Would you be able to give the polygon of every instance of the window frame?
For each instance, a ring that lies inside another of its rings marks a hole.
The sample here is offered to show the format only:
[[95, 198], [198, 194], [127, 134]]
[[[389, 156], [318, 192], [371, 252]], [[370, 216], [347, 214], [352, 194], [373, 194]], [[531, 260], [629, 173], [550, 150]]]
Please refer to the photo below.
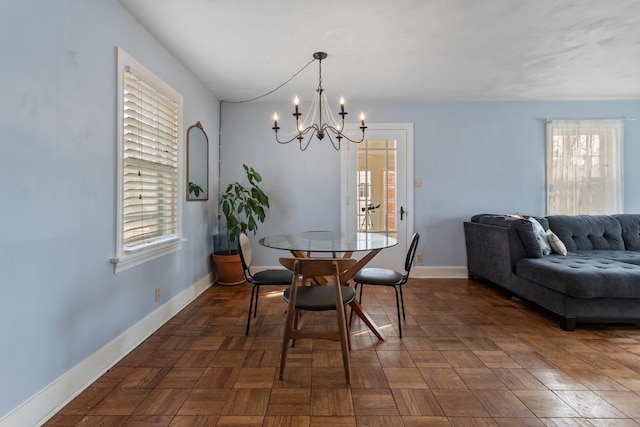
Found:
[[[185, 177], [183, 138], [183, 96], [169, 85], [121, 49], [117, 48], [117, 139], [116, 208], [115, 254], [111, 261], [114, 265], [114, 273], [120, 272], [176, 251], [181, 250], [184, 239], [182, 233], [182, 215], [183, 205], [181, 201], [185, 198], [183, 184]], [[127, 71], [131, 73], [148, 85], [177, 104], [177, 131], [176, 138], [177, 160], [177, 190], [175, 195], [176, 211], [176, 234], [146, 243], [140, 244], [132, 248], [126, 248], [124, 244], [123, 228], [124, 224], [124, 172], [125, 166], [124, 151], [125, 147], [124, 128], [124, 76]]]
[[[610, 214], [621, 213], [624, 208], [624, 155], [624, 126], [621, 119], [548, 119], [546, 125], [546, 215]], [[552, 201], [561, 195], [560, 190], [567, 192], [575, 199], [588, 197], [591, 202], [579, 205], [574, 201], [572, 210], [569, 206], [556, 211], [551, 208], [561, 208]], [[594, 199], [598, 190], [604, 191], [601, 196]], [[577, 173], [579, 169], [590, 174], [586, 175]], [[583, 165], [590, 163], [592, 167], [578, 165], [581, 160]], [[559, 166], [558, 174], [554, 168], [557, 162]], [[566, 180], [558, 179], [558, 175], [562, 175]], [[570, 163], [574, 164], [574, 168], [568, 168]], [[577, 210], [581, 207], [590, 211]], [[606, 190], [611, 191], [605, 197]], [[578, 157], [575, 153], [582, 153]]]

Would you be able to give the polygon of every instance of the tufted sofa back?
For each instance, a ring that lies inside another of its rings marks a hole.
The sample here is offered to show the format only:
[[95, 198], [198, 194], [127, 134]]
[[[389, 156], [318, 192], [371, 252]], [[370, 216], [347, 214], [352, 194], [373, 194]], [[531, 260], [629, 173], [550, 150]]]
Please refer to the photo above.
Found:
[[[549, 227], [562, 241], [565, 245], [568, 251], [585, 250], [625, 250], [625, 241], [623, 237], [623, 229], [621, 223], [614, 216], [604, 215], [577, 215], [573, 216], [563, 215], [553, 215], [547, 217], [549, 223]], [[640, 228], [640, 221], [638, 225]]]
[[620, 214], [618, 215], [613, 215], [620, 223], [622, 227], [622, 234], [624, 241], [626, 250], [640, 251], [640, 214]]
[[[625, 250], [640, 251], [640, 214], [620, 214], [616, 215], [555, 215], [544, 217], [535, 217], [545, 229], [550, 229], [561, 239], [569, 252], [585, 250]], [[511, 258], [515, 261], [523, 256], [531, 258], [542, 258], [540, 247], [531, 228], [531, 223], [526, 220], [518, 219], [508, 215], [500, 214], [479, 214], [471, 217], [471, 223], [476, 223], [513, 229], [516, 233], [518, 242], [511, 242], [509, 247]]]

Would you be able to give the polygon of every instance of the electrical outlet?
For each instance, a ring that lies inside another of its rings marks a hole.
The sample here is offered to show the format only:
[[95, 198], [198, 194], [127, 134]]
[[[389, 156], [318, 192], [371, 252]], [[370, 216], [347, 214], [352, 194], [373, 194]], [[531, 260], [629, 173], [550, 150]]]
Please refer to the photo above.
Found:
[[423, 258], [421, 253], [417, 253], [416, 255], [417, 261], [417, 263], [421, 263], [423, 262]]
[[155, 302], [158, 302], [160, 299], [160, 289], [161, 288], [157, 287], [155, 289]]

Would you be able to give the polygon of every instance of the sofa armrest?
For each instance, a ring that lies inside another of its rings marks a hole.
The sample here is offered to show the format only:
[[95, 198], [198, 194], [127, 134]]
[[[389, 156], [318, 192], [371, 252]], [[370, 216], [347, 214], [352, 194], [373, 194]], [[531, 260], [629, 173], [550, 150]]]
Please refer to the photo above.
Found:
[[503, 227], [470, 222], [464, 222], [464, 226], [467, 256], [467, 266], [470, 277], [480, 277], [502, 286], [510, 284], [511, 273], [515, 273], [515, 265], [517, 260], [527, 257], [527, 254], [515, 229], [510, 227]]

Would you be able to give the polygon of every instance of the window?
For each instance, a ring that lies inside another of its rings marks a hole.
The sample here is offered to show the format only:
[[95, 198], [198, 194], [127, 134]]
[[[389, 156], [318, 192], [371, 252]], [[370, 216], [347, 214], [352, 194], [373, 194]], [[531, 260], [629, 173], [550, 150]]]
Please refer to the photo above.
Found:
[[608, 214], [621, 213], [623, 209], [622, 168], [623, 125], [621, 120], [552, 120], [547, 123], [547, 215], [564, 214], [568, 215], [587, 214]]
[[117, 219], [116, 255], [112, 260], [118, 272], [177, 250], [181, 248], [181, 216], [182, 170], [181, 166], [182, 155], [179, 137], [182, 133], [182, 96], [125, 53], [118, 49], [118, 196]]

